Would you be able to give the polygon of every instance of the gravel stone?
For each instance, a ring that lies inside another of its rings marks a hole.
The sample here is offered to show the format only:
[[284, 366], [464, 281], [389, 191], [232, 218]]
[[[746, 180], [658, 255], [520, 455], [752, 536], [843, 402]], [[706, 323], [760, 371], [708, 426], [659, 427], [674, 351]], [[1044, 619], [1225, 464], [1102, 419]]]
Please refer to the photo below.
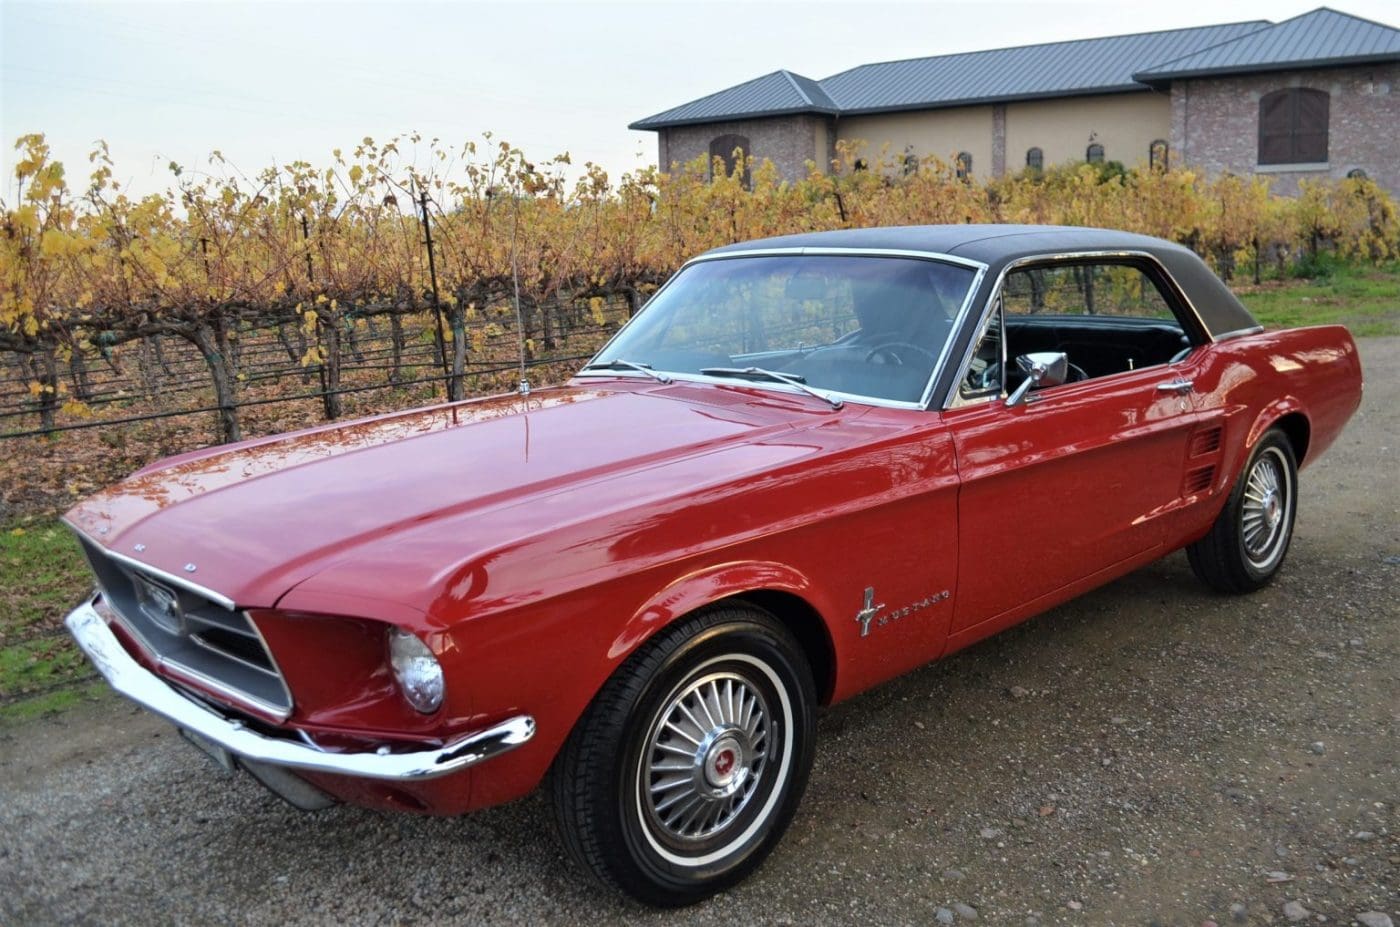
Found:
[[1384, 913], [1375, 911], [1369, 911], [1356, 915], [1355, 919], [1364, 927], [1394, 927], [1392, 919], [1390, 916]]
[[1306, 919], [1311, 912], [1297, 900], [1287, 902], [1283, 905], [1282, 912], [1285, 918], [1291, 922], [1298, 922]]
[[1309, 748], [1311, 752], [1317, 755], [1322, 755], [1326, 753], [1326, 748], [1324, 743], [1320, 741], [1317, 741], [1310, 744]]
[[934, 919], [938, 924], [949, 925], [955, 923], [955, 917], [953, 911], [945, 907], [939, 907], [935, 912]]
[[945, 879], [955, 881], [964, 879], [965, 875], [961, 870], [949, 868], [943, 871], [941, 876]]
[[960, 902], [952, 904], [952, 909], [958, 916], [967, 920], [975, 920], [979, 917], [977, 910], [971, 906]]

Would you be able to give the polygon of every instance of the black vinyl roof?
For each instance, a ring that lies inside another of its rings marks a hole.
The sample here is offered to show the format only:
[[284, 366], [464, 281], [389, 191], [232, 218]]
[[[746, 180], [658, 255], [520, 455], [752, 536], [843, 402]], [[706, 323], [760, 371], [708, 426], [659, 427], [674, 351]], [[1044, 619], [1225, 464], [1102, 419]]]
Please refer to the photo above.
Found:
[[628, 128], [654, 130], [668, 127], [801, 113], [842, 116], [1081, 95], [1144, 91], [1177, 77], [1400, 60], [1400, 30], [1323, 7], [1276, 25], [1262, 20], [1026, 46], [862, 65], [817, 81], [782, 69], [634, 122]]
[[783, 236], [747, 241], [713, 249], [708, 255], [739, 255], [773, 249], [845, 249], [924, 252], [959, 257], [987, 265], [989, 272], [983, 286], [989, 288], [1006, 265], [1029, 258], [1087, 253], [1141, 252], [1152, 256], [1166, 268], [1200, 317], [1210, 337], [1216, 338], [1258, 328], [1258, 323], [1238, 299], [1192, 250], [1159, 238], [1116, 230], [1062, 226], [966, 224], [850, 229]]

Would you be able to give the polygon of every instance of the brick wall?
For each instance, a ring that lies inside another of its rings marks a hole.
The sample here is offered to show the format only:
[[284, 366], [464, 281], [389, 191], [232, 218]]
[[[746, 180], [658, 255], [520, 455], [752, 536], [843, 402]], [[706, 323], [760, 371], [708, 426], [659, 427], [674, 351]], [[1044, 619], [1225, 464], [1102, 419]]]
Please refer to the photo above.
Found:
[[697, 157], [708, 155], [710, 144], [716, 137], [727, 134], [747, 136], [751, 147], [750, 154], [760, 161], [766, 159], [771, 160], [785, 179], [796, 180], [807, 176], [806, 161], [816, 160], [820, 117], [805, 115], [710, 123], [700, 125], [674, 127], [658, 131], [658, 164], [666, 171], [674, 164], [687, 162]]
[[[1276, 193], [1296, 195], [1300, 178], [1341, 178], [1357, 167], [1394, 195], [1400, 195], [1400, 64], [1381, 65], [1175, 81], [1171, 90], [1171, 163], [1205, 170], [1212, 175], [1227, 171], [1242, 175], [1256, 174], [1272, 178]], [[1259, 101], [1264, 94], [1287, 87], [1303, 87], [1326, 91], [1330, 94], [1328, 156], [1326, 168], [1304, 171], [1280, 170], [1278, 166], [1257, 165]]]

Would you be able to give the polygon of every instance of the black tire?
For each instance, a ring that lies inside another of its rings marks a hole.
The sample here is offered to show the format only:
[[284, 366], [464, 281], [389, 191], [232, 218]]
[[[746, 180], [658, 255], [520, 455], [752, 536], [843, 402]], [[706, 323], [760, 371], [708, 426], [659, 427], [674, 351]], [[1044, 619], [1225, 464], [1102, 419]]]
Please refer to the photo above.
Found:
[[742, 880], [759, 865], [783, 835], [802, 797], [813, 758], [816, 695], [810, 667], [792, 634], [769, 614], [752, 607], [719, 605], [665, 630], [631, 657], [609, 679], [572, 732], [553, 768], [550, 788], [563, 846], [578, 865], [600, 881], [652, 906], [675, 907], [695, 903]]
[[1222, 592], [1237, 594], [1252, 592], [1266, 585], [1280, 569], [1291, 541], [1297, 505], [1297, 466], [1291, 443], [1282, 431], [1275, 428], [1265, 433], [1252, 452], [1221, 513], [1207, 535], [1187, 548], [1188, 559], [1194, 572], [1206, 584]]

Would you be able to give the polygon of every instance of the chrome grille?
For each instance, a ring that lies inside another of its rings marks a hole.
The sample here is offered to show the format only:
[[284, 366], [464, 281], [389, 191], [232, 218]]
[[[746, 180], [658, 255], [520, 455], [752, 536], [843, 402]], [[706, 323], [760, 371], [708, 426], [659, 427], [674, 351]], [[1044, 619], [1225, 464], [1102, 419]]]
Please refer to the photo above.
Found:
[[104, 599], [125, 628], [173, 674], [205, 686], [235, 704], [285, 719], [290, 714], [293, 702], [282, 675], [256, 626], [244, 611], [233, 610], [115, 558], [87, 538], [79, 535], [83, 550], [95, 574]]

